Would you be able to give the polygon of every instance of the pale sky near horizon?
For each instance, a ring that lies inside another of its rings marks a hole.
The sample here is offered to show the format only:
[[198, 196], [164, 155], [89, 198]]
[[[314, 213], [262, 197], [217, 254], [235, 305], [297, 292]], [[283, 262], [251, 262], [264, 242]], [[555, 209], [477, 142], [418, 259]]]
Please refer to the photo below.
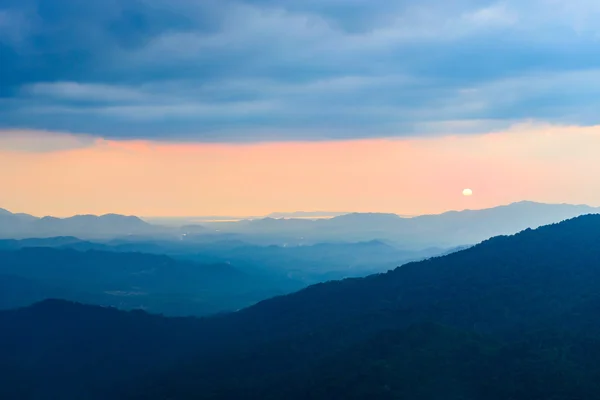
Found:
[[[522, 125], [508, 131], [486, 134], [439, 136], [425, 138], [373, 139], [342, 141], [241, 144], [181, 144], [145, 141], [112, 141], [101, 139], [80, 142], [78, 137], [27, 132], [0, 133], [0, 206], [15, 212], [62, 216], [85, 213], [102, 214], [111, 212], [142, 216], [249, 215], [265, 215], [274, 211], [335, 211], [390, 212], [405, 214], [426, 214], [452, 210], [485, 208], [522, 200], [600, 205], [600, 193], [597, 189], [600, 173], [597, 150], [600, 146], [600, 127], [561, 127]], [[36, 148], [44, 139], [66, 148], [43, 152]], [[474, 193], [470, 198], [462, 196], [463, 188], [471, 188]]]
[[[589, 0], [422, 0], [418, 1], [366, 0], [130, 0], [108, 1], [52, 0], [3, 0], [0, 4], [0, 208], [40, 215], [100, 214], [109, 212], [147, 216], [253, 215], [304, 210], [388, 212], [418, 214], [489, 207], [524, 200], [558, 203], [582, 203], [600, 206], [600, 51], [600, 2]], [[473, 189], [472, 197], [461, 196], [464, 188]]]

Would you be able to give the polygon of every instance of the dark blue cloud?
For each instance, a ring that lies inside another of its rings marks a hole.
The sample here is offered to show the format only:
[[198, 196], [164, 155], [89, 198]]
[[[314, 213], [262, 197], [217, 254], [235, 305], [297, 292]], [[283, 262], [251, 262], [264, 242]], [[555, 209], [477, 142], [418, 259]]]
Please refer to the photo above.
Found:
[[455, 1], [319, 0], [111, 0], [88, 2], [77, 0], [4, 0], [0, 6], [0, 127], [64, 131], [114, 138], [145, 138], [167, 140], [222, 141], [306, 140], [479, 132], [500, 129], [524, 120], [587, 125], [600, 123], [600, 63], [598, 19], [600, 8], [594, 1], [578, 0], [563, 4], [546, 0], [519, 1], [463, 0]]

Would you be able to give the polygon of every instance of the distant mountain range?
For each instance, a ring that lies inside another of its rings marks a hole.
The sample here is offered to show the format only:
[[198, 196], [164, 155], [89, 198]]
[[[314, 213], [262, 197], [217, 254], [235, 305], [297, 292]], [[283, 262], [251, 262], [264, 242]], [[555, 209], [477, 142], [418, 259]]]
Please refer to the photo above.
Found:
[[14, 214], [0, 208], [0, 237], [11, 238], [69, 236], [88, 237], [102, 237], [134, 235], [159, 233], [165, 229], [151, 225], [134, 216], [126, 216], [114, 214], [109, 214], [100, 216], [90, 215], [79, 215], [67, 218], [44, 217], [39, 218], [26, 214]]
[[600, 304], [600, 215], [590, 215], [510, 236], [495, 237], [473, 247], [443, 257], [407, 264], [388, 273], [315, 285], [294, 294], [273, 298], [241, 311], [210, 318], [166, 318], [139, 312], [125, 312], [53, 300], [18, 310], [0, 312], [0, 393], [4, 398], [173, 399], [181, 400], [203, 398], [222, 400], [245, 398], [267, 399], [438, 399], [465, 400], [600, 399], [600, 372], [597, 361], [600, 350], [600, 321], [597, 317]]
[[328, 219], [311, 220], [305, 219], [279, 219], [271, 218], [207, 224], [204, 225], [224, 232], [259, 235], [263, 234], [276, 235], [287, 238], [291, 243], [315, 243], [334, 240], [341, 241], [363, 241], [377, 239], [391, 242], [402, 248], [451, 247], [468, 244], [474, 244], [496, 235], [511, 234], [527, 228], [533, 228], [582, 215], [600, 212], [600, 208], [596, 208], [585, 205], [549, 204], [525, 201], [508, 205], [480, 210], [453, 211], [436, 215], [426, 215], [408, 218], [394, 214], [374, 213], [351, 213]]
[[[37, 237], [74, 236], [84, 239], [109, 239], [119, 237], [156, 237], [179, 239], [185, 234], [187, 241], [211, 236], [219, 238], [234, 234], [236, 239], [259, 245], [283, 245], [292, 246], [316, 244], [326, 242], [360, 242], [380, 240], [406, 250], [418, 250], [432, 247], [447, 248], [476, 243], [496, 235], [511, 234], [527, 228], [533, 228], [586, 214], [598, 213], [600, 209], [584, 205], [546, 204], [525, 201], [504, 206], [480, 210], [453, 211], [436, 215], [427, 215], [408, 218], [394, 214], [376, 213], [351, 213], [328, 218], [267, 218], [236, 221], [206, 222], [175, 227], [150, 224], [137, 217], [110, 214], [101, 216], [81, 215], [63, 219], [50, 217], [38, 218], [25, 214], [13, 214], [5, 210], [0, 211], [0, 238], [26, 238]], [[297, 216], [322, 214], [321, 213], [292, 213]]]
[[[29, 238], [33, 237], [40, 238], [60, 236], [76, 236], [82, 238], [109, 238], [121, 236], [142, 235], [154, 235], [179, 233], [180, 231], [173, 228], [168, 228], [150, 224], [135, 216], [127, 216], [115, 214], [108, 214], [100, 216], [90, 215], [78, 215], [66, 218], [46, 217], [39, 218], [26, 214], [15, 214], [0, 208], [0, 238]], [[198, 232], [199, 227], [189, 227], [194, 233]]]

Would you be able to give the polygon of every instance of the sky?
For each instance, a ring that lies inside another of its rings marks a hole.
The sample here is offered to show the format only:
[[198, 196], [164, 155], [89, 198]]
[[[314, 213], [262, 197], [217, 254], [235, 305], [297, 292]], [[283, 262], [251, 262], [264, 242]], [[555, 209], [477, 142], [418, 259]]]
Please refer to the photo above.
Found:
[[[148, 216], [253, 215], [302, 210], [397, 212], [401, 214], [434, 213], [452, 209], [481, 208], [522, 200], [600, 205], [600, 190], [593, 188], [600, 177], [595, 149], [600, 149], [600, 2], [589, 0], [452, 0], [199, 0], [113, 0], [83, 2], [79, 0], [3, 0], [0, 4], [0, 207], [19, 212], [56, 216], [113, 212]], [[474, 194], [467, 198], [460, 193], [470, 187]]]

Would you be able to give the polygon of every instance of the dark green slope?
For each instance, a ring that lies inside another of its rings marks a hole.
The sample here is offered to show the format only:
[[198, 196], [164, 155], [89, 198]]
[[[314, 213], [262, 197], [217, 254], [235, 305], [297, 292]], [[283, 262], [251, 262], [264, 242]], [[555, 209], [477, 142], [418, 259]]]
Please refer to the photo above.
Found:
[[[481, 335], [433, 324], [417, 324], [402, 330], [384, 331], [359, 344], [307, 364], [297, 363], [284, 371], [257, 374], [251, 367], [253, 362], [249, 357], [241, 357], [230, 364], [231, 370], [218, 376], [185, 375], [191, 368], [178, 369], [178, 377], [168, 376], [170, 387], [162, 393], [147, 392], [136, 398], [211, 399], [230, 399], [245, 398], [266, 400], [343, 399], [479, 400], [483, 399], [498, 400], [514, 399], [525, 400], [567, 400], [596, 398], [600, 392], [600, 369], [597, 365], [597, 358], [600, 354], [600, 339], [597, 334], [575, 335], [559, 330], [546, 330], [528, 333], [518, 340], [506, 341], [490, 335]], [[266, 357], [262, 351], [258, 357]], [[169, 380], [175, 378], [175, 385]]]
[[[432, 320], [482, 332], [514, 329], [563, 313], [598, 295], [600, 271], [600, 215], [590, 215], [533, 230], [527, 230], [513, 236], [493, 238], [471, 248], [442, 257], [407, 264], [390, 272], [359, 279], [351, 279], [315, 285], [296, 293], [264, 301], [227, 319], [224, 323], [242, 325], [247, 335], [285, 335], [303, 332], [309, 333], [321, 326], [353, 320], [360, 316], [377, 320], [372, 315], [383, 314], [382, 324], [402, 327], [414, 322]], [[396, 318], [391, 322], [384, 316], [391, 312]]]
[[600, 398], [600, 374], [595, 362], [600, 356], [600, 215], [590, 215], [508, 237], [499, 237], [454, 254], [404, 266], [386, 274], [315, 285], [297, 293], [268, 300], [234, 314], [204, 319], [171, 319], [51, 301], [28, 309], [0, 313], [0, 325], [5, 327], [0, 338], [0, 350], [12, 355], [13, 371], [26, 371], [31, 383], [47, 389], [46, 393], [77, 393], [80, 398], [193, 399], [347, 399], [391, 398], [396, 399], [540, 399], [568, 400]]

